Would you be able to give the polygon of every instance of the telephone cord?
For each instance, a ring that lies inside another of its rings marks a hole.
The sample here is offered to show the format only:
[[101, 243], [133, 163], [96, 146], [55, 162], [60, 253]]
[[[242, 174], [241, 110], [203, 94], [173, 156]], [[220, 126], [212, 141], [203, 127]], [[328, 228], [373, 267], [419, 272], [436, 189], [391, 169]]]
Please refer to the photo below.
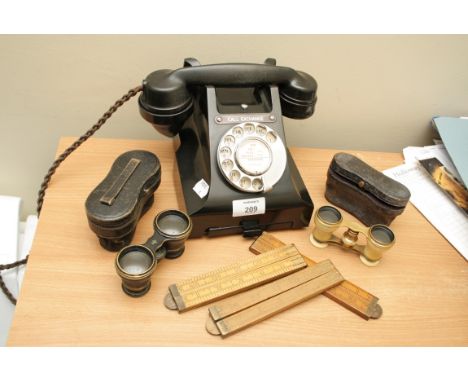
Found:
[[[64, 160], [83, 143], [97, 132], [112, 115], [125, 103], [140, 92], [143, 90], [141, 85], [130, 90], [113, 104], [92, 127], [81, 136], [70, 146], [55, 160], [45, 176], [38, 192], [37, 207], [37, 215], [40, 216], [45, 195], [51, 179], [57, 169]], [[17, 301], [6, 285], [1, 274], [0, 275], [0, 288], [9, 300], [16, 306]], [[14, 268], [27, 263], [29, 254], [25, 259], [8, 264], [0, 265], [0, 271]]]

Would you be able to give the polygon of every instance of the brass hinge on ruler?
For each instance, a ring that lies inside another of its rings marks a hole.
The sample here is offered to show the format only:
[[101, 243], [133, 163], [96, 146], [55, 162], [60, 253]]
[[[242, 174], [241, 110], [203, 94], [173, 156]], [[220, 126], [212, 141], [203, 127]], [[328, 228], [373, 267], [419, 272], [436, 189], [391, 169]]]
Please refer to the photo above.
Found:
[[340, 283], [344, 280], [330, 260], [326, 260], [317, 264], [252, 290], [247, 291], [228, 298], [221, 301], [209, 308], [209, 316], [206, 323], [206, 328], [209, 334], [227, 336], [237, 332], [296, 305], [320, 294], [326, 290]]
[[[338, 285], [330, 289], [323, 292], [324, 295], [356, 314], [367, 320], [370, 318], [377, 319], [381, 316], [383, 311], [381, 306], [378, 303], [378, 298], [349, 281], [345, 280]], [[284, 243], [272, 235], [266, 232], [259, 236], [249, 248], [254, 254], [260, 254], [266, 251], [270, 251], [275, 248], [281, 248], [286, 244]], [[303, 256], [308, 265], [314, 265], [317, 263], [305, 256]]]
[[169, 286], [169, 292], [164, 299], [164, 303], [167, 308], [181, 312], [212, 302], [280, 278], [306, 267], [306, 263], [294, 245], [288, 245], [268, 251], [261, 255], [244, 260]]

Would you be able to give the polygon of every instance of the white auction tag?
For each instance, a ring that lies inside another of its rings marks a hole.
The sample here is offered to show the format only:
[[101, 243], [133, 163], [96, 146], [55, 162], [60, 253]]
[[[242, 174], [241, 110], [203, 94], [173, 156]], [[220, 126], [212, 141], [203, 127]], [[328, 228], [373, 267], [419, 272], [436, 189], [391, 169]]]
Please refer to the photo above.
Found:
[[246, 199], [238, 200], [232, 200], [233, 210], [233, 217], [248, 216], [252, 215], [265, 214], [265, 200], [264, 196], [259, 198]]
[[193, 189], [197, 194], [200, 198], [204, 198], [208, 193], [209, 189], [209, 186], [207, 182], [202, 178], [201, 180], [197, 182], [193, 188]]

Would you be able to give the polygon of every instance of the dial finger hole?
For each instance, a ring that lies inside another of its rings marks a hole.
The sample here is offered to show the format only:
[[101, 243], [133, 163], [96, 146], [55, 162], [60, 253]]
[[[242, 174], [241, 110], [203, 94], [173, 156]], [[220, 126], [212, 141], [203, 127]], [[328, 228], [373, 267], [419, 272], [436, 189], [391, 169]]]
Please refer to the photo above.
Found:
[[227, 159], [222, 162], [222, 167], [224, 171], [228, 172], [232, 170], [233, 166], [233, 162], [234, 161]]
[[244, 132], [242, 128], [239, 126], [238, 126], [234, 128], [232, 132], [233, 132], [233, 135], [237, 138], [241, 137], [242, 136]]
[[251, 124], [252, 123], [248, 123], [244, 125], [244, 131], [248, 134], [253, 134], [255, 131], [255, 125]]
[[235, 170], [233, 170], [232, 172], [231, 170], [230, 177], [229, 175], [231, 181], [236, 182], [240, 179], [240, 175], [239, 171]]
[[246, 189], [250, 188], [251, 184], [251, 180], [247, 177], [243, 177], [240, 179], [240, 183], [239, 183], [242, 188]]
[[222, 159], [225, 159], [230, 157], [232, 153], [231, 149], [229, 147], [225, 146], [221, 148], [219, 152], [220, 154]]
[[257, 191], [260, 191], [263, 187], [263, 181], [261, 179], [257, 178], [255, 178], [252, 182], [252, 188]]
[[256, 132], [259, 136], [263, 136], [262, 137], [266, 135], [267, 131], [267, 129], [263, 126], [259, 126], [256, 128]]
[[234, 136], [230, 135], [227, 135], [224, 139], [224, 144], [228, 146], [232, 146], [231, 147], [235, 144], [235, 140]]
[[267, 141], [271, 143], [274, 143], [275, 142], [277, 138], [276, 134], [270, 131], [266, 136]]

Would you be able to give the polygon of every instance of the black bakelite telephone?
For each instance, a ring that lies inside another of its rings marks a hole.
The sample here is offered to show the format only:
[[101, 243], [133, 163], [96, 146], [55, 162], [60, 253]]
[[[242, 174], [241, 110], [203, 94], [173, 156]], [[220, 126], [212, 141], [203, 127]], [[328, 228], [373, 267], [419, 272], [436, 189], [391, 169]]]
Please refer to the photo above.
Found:
[[[102, 127], [118, 108], [140, 92], [139, 104], [141, 115], [161, 133], [171, 137], [179, 134], [180, 144], [176, 154], [187, 211], [193, 222], [191, 237], [223, 235], [241, 233], [245, 236], [257, 236], [264, 230], [300, 228], [308, 226], [313, 210], [313, 204], [296, 166], [285, 144], [282, 116], [297, 119], [309, 118], [313, 113], [316, 101], [317, 82], [310, 75], [287, 67], [278, 67], [275, 60], [270, 58], [263, 64], [228, 64], [202, 65], [195, 59], [189, 58], [184, 60], [184, 67], [176, 70], [159, 70], [152, 73], [144, 80], [142, 85], [130, 90], [112, 106], [92, 127], [61, 154], [52, 164], [42, 182], [37, 198], [37, 212], [39, 217], [47, 187], [57, 168], [70, 154]], [[0, 288], [12, 303], [16, 305], [16, 299], [7, 288], [0, 273]], [[0, 271], [17, 267], [27, 263], [27, 258], [11, 264], [0, 265]]]
[[264, 64], [226, 64], [202, 65], [195, 59], [191, 58], [184, 61], [184, 67], [176, 70], [159, 70], [152, 73], [144, 80], [139, 103], [141, 115], [161, 133], [171, 137], [179, 134], [180, 142], [176, 155], [187, 211], [193, 222], [192, 237], [242, 233], [246, 236], [257, 236], [264, 230], [300, 228], [308, 225], [313, 211], [313, 204], [296, 166], [286, 146], [281, 115], [296, 119], [308, 118], [313, 114], [316, 101], [317, 82], [310, 75], [285, 67], [278, 67], [274, 59], [267, 59]]
[[[140, 92], [139, 104], [141, 115], [161, 133], [170, 137], [179, 135], [180, 145], [177, 151], [177, 160], [187, 211], [193, 222], [191, 237], [223, 235], [241, 233], [245, 236], [258, 236], [265, 230], [299, 228], [308, 226], [312, 215], [313, 203], [285, 143], [282, 116], [297, 119], [309, 118], [313, 114], [316, 101], [317, 83], [310, 75], [286, 67], [276, 66], [276, 60], [269, 58], [262, 64], [230, 64], [202, 65], [193, 57], [184, 60], [184, 67], [176, 70], [163, 69], [153, 72], [143, 81], [143, 85], [130, 90], [121, 98], [115, 102], [103, 116], [56, 159], [45, 176], [39, 191], [37, 201], [37, 214], [40, 215], [46, 190], [55, 171], [66, 158], [97, 131], [122, 105]], [[6, 286], [0, 272], [0, 288], [12, 303], [16, 305], [16, 299]], [[10, 264], [0, 264], [0, 271], [17, 267], [27, 263], [27, 258]]]

